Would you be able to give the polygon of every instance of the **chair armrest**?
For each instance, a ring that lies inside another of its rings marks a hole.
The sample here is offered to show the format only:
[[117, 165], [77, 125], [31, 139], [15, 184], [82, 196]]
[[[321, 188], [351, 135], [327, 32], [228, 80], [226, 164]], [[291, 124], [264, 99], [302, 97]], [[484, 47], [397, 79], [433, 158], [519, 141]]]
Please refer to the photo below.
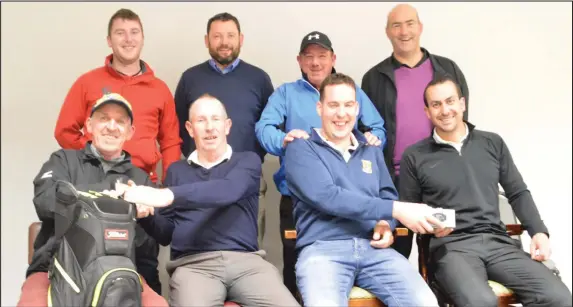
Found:
[[[407, 236], [409, 231], [407, 228], [401, 227], [397, 227], [396, 229], [395, 227], [394, 234], [396, 236]], [[285, 230], [284, 233], [285, 239], [296, 239], [297, 237], [297, 231], [293, 229], [289, 230]]]

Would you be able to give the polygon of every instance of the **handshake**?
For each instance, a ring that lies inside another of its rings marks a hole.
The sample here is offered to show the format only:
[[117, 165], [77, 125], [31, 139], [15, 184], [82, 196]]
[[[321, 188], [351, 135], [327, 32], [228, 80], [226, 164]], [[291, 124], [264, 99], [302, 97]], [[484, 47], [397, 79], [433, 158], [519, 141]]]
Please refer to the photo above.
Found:
[[416, 233], [423, 234], [433, 234], [437, 237], [442, 237], [447, 235], [452, 232], [455, 227], [455, 210], [438, 208], [433, 208], [425, 204], [395, 201], [393, 209], [393, 217], [402, 223], [406, 227]]
[[155, 207], [164, 207], [170, 205], [173, 201], [173, 193], [168, 189], [159, 189], [147, 186], [137, 185], [130, 179], [126, 184], [118, 180], [115, 185], [115, 190], [105, 190], [100, 193], [116, 198], [121, 198], [128, 202], [136, 204], [137, 212], [137, 218], [143, 218], [154, 214]]

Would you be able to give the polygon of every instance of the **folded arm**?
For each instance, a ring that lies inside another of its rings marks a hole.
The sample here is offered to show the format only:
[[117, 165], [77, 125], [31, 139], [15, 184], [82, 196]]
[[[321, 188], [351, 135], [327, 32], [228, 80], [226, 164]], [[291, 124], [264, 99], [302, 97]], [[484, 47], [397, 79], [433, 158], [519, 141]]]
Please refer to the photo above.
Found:
[[372, 102], [363, 90], [357, 86], [357, 99], [359, 103], [360, 107], [360, 116], [359, 120], [366, 128], [371, 133], [377, 137], [381, 142], [380, 148], [384, 148], [387, 142], [386, 135], [386, 130], [384, 127], [384, 121], [375, 107]]
[[282, 144], [285, 137], [286, 133], [280, 129], [280, 126], [284, 124], [286, 113], [286, 99], [283, 88], [279, 87], [269, 98], [267, 103], [261, 115], [260, 120], [256, 123], [255, 128], [256, 137], [263, 148], [269, 153], [276, 156], [281, 156], [285, 153]]

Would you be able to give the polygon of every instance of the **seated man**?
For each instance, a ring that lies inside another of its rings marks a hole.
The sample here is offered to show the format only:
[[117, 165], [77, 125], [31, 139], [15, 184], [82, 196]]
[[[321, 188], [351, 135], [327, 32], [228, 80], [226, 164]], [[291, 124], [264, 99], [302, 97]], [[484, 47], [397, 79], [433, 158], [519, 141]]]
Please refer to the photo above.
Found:
[[[34, 203], [38, 216], [42, 223], [41, 229], [34, 243], [34, 253], [32, 262], [27, 271], [27, 278], [22, 288], [22, 292], [18, 306], [47, 306], [49, 280], [47, 271], [57, 243], [51, 239], [54, 235], [54, 210], [56, 182], [62, 180], [72, 183], [78, 190], [103, 192], [115, 189], [115, 183], [119, 180], [126, 182], [130, 180], [139, 184], [152, 184], [146, 173], [132, 164], [129, 153], [122, 150], [124, 143], [132, 137], [134, 130], [131, 106], [124, 98], [116, 94], [108, 94], [96, 102], [85, 124], [86, 129], [93, 135], [93, 141], [88, 142], [83, 150], [59, 150], [53, 153], [50, 158], [43, 166], [34, 181]], [[136, 268], [146, 281], [142, 295], [143, 306], [167, 306], [166, 300], [153, 291], [147, 284], [157, 276], [157, 259], [156, 242], [140, 226], [136, 226], [137, 234], [135, 239], [136, 251]]]
[[392, 231], [398, 220], [408, 227], [423, 232], [433, 232], [432, 224], [442, 228], [442, 224], [431, 215], [431, 208], [423, 204], [398, 203], [396, 191], [384, 161], [382, 150], [379, 146], [369, 146], [363, 134], [354, 129], [358, 107], [355, 82], [348, 76], [341, 74], [334, 74], [327, 77], [320, 86], [320, 100], [317, 104], [317, 110], [321, 118], [322, 128], [314, 128], [309, 139], [295, 139], [286, 147], [285, 166], [287, 184], [293, 196], [297, 235], [296, 248], [300, 252], [296, 267], [297, 285], [306, 306], [347, 306], [350, 289], [355, 285], [371, 292], [388, 306], [437, 306], [436, 298], [426, 283], [406, 258], [390, 247], [393, 241]]
[[171, 244], [171, 261], [166, 265], [170, 278], [170, 306], [221, 306], [225, 300], [233, 301], [243, 306], [300, 306], [284, 285], [277, 269], [271, 264], [264, 260], [265, 252], [257, 248], [257, 221], [261, 164], [260, 157], [254, 152], [233, 152], [226, 139], [231, 129], [231, 122], [222, 103], [212, 96], [204, 95], [191, 104], [188, 121], [184, 125], [195, 142], [196, 150], [191, 153], [187, 160], [176, 162], [169, 168], [164, 181], [166, 188], [156, 189], [143, 186], [134, 186], [125, 190], [124, 199], [138, 204], [156, 207], [168, 207], [159, 209], [157, 213], [141, 220], [144, 229], [164, 246]]
[[[404, 154], [400, 169], [400, 196], [403, 201], [424, 202], [432, 206], [455, 210], [456, 228], [437, 231], [430, 240], [430, 252], [432, 256], [436, 280], [456, 306], [497, 306], [497, 298], [487, 283], [488, 279], [498, 282], [514, 291], [519, 301], [525, 306], [572, 306], [571, 292], [541, 261], [548, 259], [550, 255], [549, 235], [530, 193], [519, 172], [503, 139], [498, 134], [477, 130], [472, 124], [462, 121], [466, 103], [458, 85], [450, 76], [438, 76], [426, 86], [424, 94], [426, 114], [434, 126], [433, 135], [409, 147]], [[518, 241], [508, 236], [500, 218], [498, 183], [502, 186], [515, 213], [531, 237], [530, 255], [523, 251]]]

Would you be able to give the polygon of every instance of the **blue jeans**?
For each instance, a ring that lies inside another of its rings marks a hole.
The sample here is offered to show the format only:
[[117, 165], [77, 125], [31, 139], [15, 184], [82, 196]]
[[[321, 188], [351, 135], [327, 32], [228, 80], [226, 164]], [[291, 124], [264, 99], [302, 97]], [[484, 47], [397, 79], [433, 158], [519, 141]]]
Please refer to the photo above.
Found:
[[354, 239], [331, 241], [317, 241], [301, 250], [296, 265], [296, 271], [297, 285], [305, 306], [348, 306], [348, 296], [352, 287], [357, 286], [370, 292], [377, 297], [388, 307], [401, 306], [413, 307], [430, 306], [438, 306], [436, 297], [424, 280], [406, 258], [391, 248], [377, 249], [370, 246], [370, 240], [354, 238]]

